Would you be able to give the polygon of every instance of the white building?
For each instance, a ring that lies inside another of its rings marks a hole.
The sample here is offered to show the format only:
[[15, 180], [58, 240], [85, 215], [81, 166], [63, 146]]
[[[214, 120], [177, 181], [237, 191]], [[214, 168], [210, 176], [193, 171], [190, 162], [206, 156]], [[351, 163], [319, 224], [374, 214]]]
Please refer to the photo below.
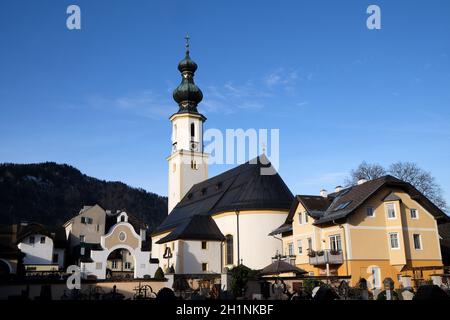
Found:
[[208, 155], [203, 152], [203, 126], [206, 118], [198, 112], [197, 107], [203, 97], [201, 90], [194, 83], [194, 74], [198, 65], [189, 57], [189, 48], [187, 44], [186, 57], [179, 63], [178, 68], [182, 76], [182, 82], [174, 91], [173, 96], [180, 109], [170, 117], [172, 124], [172, 153], [168, 158], [169, 196], [169, 215], [152, 235], [152, 255], [158, 258], [163, 269], [167, 269], [173, 265], [176, 273], [187, 274], [221, 273], [224, 267], [231, 267], [242, 264], [254, 269], [259, 269], [268, 265], [275, 254], [282, 251], [282, 244], [280, 240], [267, 235], [285, 221], [293, 200], [293, 195], [276, 171], [273, 175], [261, 175], [261, 169], [271, 165], [264, 155], [208, 180]]
[[[153, 277], [158, 266], [151, 258], [150, 248], [146, 230], [147, 226], [140, 219], [121, 210], [113, 212], [105, 210], [99, 205], [82, 207], [79, 214], [64, 224], [71, 251], [72, 261], [80, 266], [83, 279], [93, 275], [98, 279], [105, 279], [114, 272], [127, 274], [135, 278]], [[120, 256], [120, 268], [116, 267], [119, 262], [116, 256]]]
[[19, 250], [24, 254], [23, 260], [23, 264], [26, 271], [58, 271], [64, 267], [65, 251], [66, 243], [63, 230], [62, 229], [54, 230], [49, 230], [42, 225], [35, 223], [29, 223], [31, 224], [21, 225], [19, 229], [17, 242]]

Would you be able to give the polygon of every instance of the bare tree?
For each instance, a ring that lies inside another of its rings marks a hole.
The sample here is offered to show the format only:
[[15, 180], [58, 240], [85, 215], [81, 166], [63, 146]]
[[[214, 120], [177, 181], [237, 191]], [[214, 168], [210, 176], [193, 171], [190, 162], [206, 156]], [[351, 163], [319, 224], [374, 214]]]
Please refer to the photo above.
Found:
[[383, 176], [386, 175], [386, 171], [381, 165], [377, 164], [370, 164], [365, 161], [363, 161], [358, 167], [356, 170], [351, 170], [350, 175], [350, 177], [346, 179], [346, 184], [350, 186], [353, 185], [357, 184], [358, 180], [364, 179], [368, 180], [372, 180]]
[[418, 190], [423, 194], [437, 206], [444, 210], [447, 208], [447, 205], [443, 195], [441, 187], [436, 183], [435, 178], [431, 174], [431, 173], [424, 170], [417, 166], [417, 164], [409, 162], [399, 162], [392, 164], [389, 168], [389, 173], [399, 179], [407, 182], [414, 186]]
[[411, 184], [437, 206], [444, 211], [448, 210], [447, 204], [443, 196], [442, 189], [436, 182], [435, 178], [428, 172], [420, 168], [417, 164], [409, 162], [398, 162], [391, 165], [388, 170], [378, 164], [370, 164], [364, 161], [355, 170], [351, 170], [349, 178], [346, 179], [346, 184], [350, 186], [352, 185], [356, 185], [358, 180], [363, 179], [372, 180], [383, 176], [389, 174], [401, 180]]

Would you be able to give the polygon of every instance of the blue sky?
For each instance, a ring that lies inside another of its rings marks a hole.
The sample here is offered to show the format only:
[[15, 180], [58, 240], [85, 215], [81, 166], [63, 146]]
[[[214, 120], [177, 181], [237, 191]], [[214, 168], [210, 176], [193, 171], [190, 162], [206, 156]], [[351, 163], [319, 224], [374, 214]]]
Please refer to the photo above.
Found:
[[[364, 160], [385, 165], [401, 160], [415, 162], [433, 174], [444, 189], [446, 199], [450, 203], [450, 36], [450, 1], [365, 1], [361, 0], [331, 1], [104, 1], [97, 0], [47, 1], [7, 0], [0, 4], [0, 162], [24, 163], [50, 161], [74, 165], [86, 174], [108, 180], [117, 180], [161, 194], [167, 194], [167, 164], [165, 159], [170, 151], [170, 128], [168, 117], [178, 109], [170, 94], [181, 79], [176, 67], [184, 52], [184, 37], [187, 32], [191, 37], [191, 56], [199, 65], [195, 81], [204, 92], [204, 100], [198, 108], [207, 116], [206, 128], [280, 128], [280, 173], [293, 193], [318, 193], [321, 188], [331, 190], [343, 181], [348, 171]], [[380, 5], [382, 12], [382, 29], [374, 31], [366, 29], [366, 9], [370, 3]], [[82, 30], [70, 31], [66, 28], [66, 7], [74, 3], [81, 7]], [[226, 170], [229, 166], [215, 165], [210, 168], [211, 176]]]

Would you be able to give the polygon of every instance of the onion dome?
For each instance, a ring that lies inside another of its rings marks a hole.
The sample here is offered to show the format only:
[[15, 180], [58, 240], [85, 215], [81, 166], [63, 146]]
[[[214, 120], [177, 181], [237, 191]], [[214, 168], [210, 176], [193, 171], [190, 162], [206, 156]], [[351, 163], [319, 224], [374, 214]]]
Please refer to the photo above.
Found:
[[197, 105], [202, 101], [203, 97], [202, 91], [200, 90], [194, 82], [194, 74], [198, 67], [196, 63], [190, 58], [189, 51], [189, 37], [186, 37], [186, 53], [185, 57], [178, 65], [178, 69], [182, 76], [182, 80], [179, 86], [174, 90], [173, 95], [174, 100], [178, 103], [179, 107], [178, 113], [183, 112], [192, 112], [197, 113]]

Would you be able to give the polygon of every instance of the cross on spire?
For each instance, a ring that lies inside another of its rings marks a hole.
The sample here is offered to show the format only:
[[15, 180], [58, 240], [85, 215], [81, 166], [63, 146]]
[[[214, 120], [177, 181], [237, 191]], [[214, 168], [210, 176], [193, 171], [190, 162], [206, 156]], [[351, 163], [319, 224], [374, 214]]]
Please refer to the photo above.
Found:
[[185, 36], [186, 44], [185, 42], [186, 51], [189, 52], [189, 46], [190, 46], [189, 42], [190, 38], [189, 35], [187, 35]]

